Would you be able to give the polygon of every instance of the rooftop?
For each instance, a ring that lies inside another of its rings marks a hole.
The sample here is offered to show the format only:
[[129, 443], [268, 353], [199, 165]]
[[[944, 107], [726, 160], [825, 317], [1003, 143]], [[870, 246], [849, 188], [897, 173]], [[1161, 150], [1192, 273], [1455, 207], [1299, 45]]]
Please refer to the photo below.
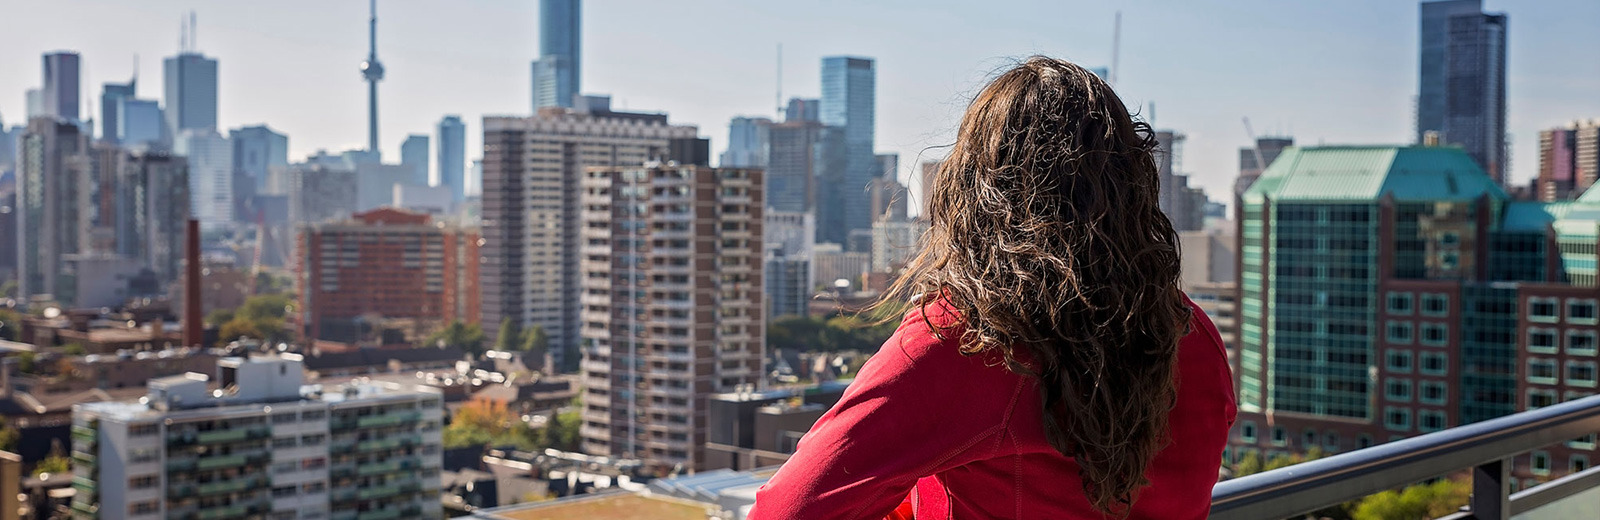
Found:
[[501, 520], [561, 520], [572, 519], [595, 520], [705, 520], [716, 507], [677, 499], [637, 493], [612, 493], [574, 499], [532, 504], [527, 504], [487, 510], [477, 513], [473, 518]]
[[1462, 149], [1450, 147], [1371, 145], [1367, 146], [1323, 146], [1286, 148], [1245, 195], [1246, 199], [1265, 197], [1275, 200], [1334, 201], [1376, 200], [1390, 195], [1399, 201], [1469, 201], [1485, 195], [1502, 201], [1509, 198]]

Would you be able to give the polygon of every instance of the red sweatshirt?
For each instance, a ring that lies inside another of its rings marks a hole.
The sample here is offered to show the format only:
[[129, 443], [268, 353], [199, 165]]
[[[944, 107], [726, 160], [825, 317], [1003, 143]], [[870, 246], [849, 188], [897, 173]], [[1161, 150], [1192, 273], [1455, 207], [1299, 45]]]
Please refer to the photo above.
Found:
[[[945, 341], [937, 338], [923, 318], [923, 310], [913, 310], [877, 354], [866, 363], [838, 403], [802, 438], [794, 455], [758, 493], [750, 520], [882, 519], [909, 497], [918, 520], [1014, 518], [1103, 519], [1084, 497], [1075, 461], [1058, 453], [1046, 440], [1042, 422], [1041, 395], [1034, 380], [1018, 375], [979, 356], [964, 356], [958, 352], [960, 330], [945, 331]], [[1152, 484], [1141, 491], [1128, 519], [1178, 520], [1206, 518], [1229, 428], [1237, 411], [1226, 354], [1216, 328], [1201, 310], [1195, 307], [1191, 330], [1179, 343], [1178, 398], [1170, 417], [1171, 443], [1157, 455], [1146, 475]], [[926, 307], [927, 320], [940, 327], [960, 323], [957, 314], [941, 302]]]

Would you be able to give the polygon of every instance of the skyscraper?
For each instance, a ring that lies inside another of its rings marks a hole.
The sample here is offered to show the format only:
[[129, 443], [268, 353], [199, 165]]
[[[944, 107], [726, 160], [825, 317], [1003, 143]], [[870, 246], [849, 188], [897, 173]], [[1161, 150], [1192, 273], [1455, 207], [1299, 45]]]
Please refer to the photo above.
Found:
[[519, 327], [541, 325], [549, 336], [551, 354], [558, 366], [569, 366], [577, 360], [567, 352], [576, 350], [578, 340], [580, 300], [579, 246], [582, 241], [580, 183], [589, 167], [637, 167], [652, 159], [667, 159], [674, 140], [697, 139], [697, 127], [668, 125], [666, 115], [601, 111], [585, 112], [551, 109], [529, 118], [495, 117], [485, 118], [484, 139], [482, 214], [483, 226], [482, 313], [489, 332], [506, 317]]
[[1187, 136], [1171, 130], [1160, 130], [1155, 133], [1158, 150], [1156, 157], [1159, 180], [1159, 207], [1171, 221], [1175, 230], [1184, 231], [1202, 229], [1204, 222], [1204, 209], [1208, 200], [1204, 192], [1198, 188], [1189, 186], [1189, 176], [1177, 173], [1181, 166], [1182, 146]]
[[175, 142], [174, 151], [188, 159], [191, 202], [191, 214], [205, 229], [218, 229], [234, 220], [234, 198], [233, 179], [234, 163], [232, 155], [233, 150], [227, 138], [213, 130], [190, 129], [180, 134]]
[[189, 187], [187, 161], [166, 151], [140, 150], [131, 152], [123, 167], [117, 186], [118, 194], [115, 247], [118, 254], [139, 260], [156, 274], [161, 282], [178, 280], [185, 226], [189, 216]]
[[[814, 211], [816, 206], [818, 176], [824, 169], [824, 160], [831, 158], [822, 155], [822, 145], [825, 134], [838, 134], [837, 129], [830, 131], [816, 120], [792, 119], [769, 127], [768, 157], [766, 181], [768, 207], [777, 211], [795, 213]], [[842, 170], [843, 164], [833, 164], [833, 170]]]
[[534, 111], [546, 107], [574, 107], [574, 97], [580, 93], [581, 63], [581, 0], [540, 0], [540, 40], [539, 59], [532, 64]]
[[1442, 143], [1461, 146], [1498, 183], [1504, 184], [1506, 149], [1506, 69], [1507, 15], [1483, 13], [1481, 0], [1445, 0], [1423, 2], [1420, 6], [1420, 38], [1419, 89], [1417, 101], [1416, 142], [1422, 143], [1426, 133], [1437, 132]]
[[430, 175], [430, 136], [423, 134], [410, 134], [403, 142], [401, 146], [401, 164], [412, 169], [413, 175], [408, 183], [415, 186], [431, 186]]
[[69, 121], [78, 121], [80, 114], [80, 57], [78, 53], [69, 51], [58, 51], [43, 55], [42, 62], [43, 84], [41, 91], [43, 111], [41, 115], [55, 116]]
[[[234, 171], [248, 177], [253, 183], [254, 191], [266, 191], [268, 178], [273, 168], [279, 168], [288, 166], [288, 137], [275, 131], [264, 125], [258, 125], [231, 130], [228, 135], [232, 146], [232, 160]], [[254, 215], [243, 216], [253, 220]]]
[[26, 107], [25, 120], [30, 120], [36, 117], [48, 115], [45, 109], [43, 92], [39, 89], [35, 88], [25, 90]]
[[[1234, 196], [1242, 196], [1262, 173], [1282, 152], [1286, 148], [1294, 144], [1292, 137], [1259, 137], [1253, 147], [1242, 147], [1239, 151], [1239, 173], [1234, 186]], [[1266, 164], [1258, 164], [1256, 151], [1259, 150], [1260, 158]]]
[[1539, 172], [1535, 182], [1536, 195], [1540, 201], [1551, 202], [1573, 199], [1590, 188], [1600, 176], [1600, 120], [1574, 121], [1568, 126], [1541, 131]]
[[820, 100], [816, 99], [796, 98], [791, 98], [788, 102], [785, 111], [785, 121], [820, 121], [820, 115], [819, 110]]
[[29, 122], [19, 143], [17, 174], [17, 245], [18, 293], [23, 299], [38, 295], [53, 295], [60, 289], [61, 267], [65, 256], [79, 253], [85, 238], [81, 231], [85, 226], [88, 195], [83, 189], [91, 185], [91, 163], [88, 156], [89, 140], [76, 124], [59, 119], [37, 118]]
[[381, 158], [381, 153], [378, 146], [378, 83], [384, 78], [384, 69], [376, 56], [376, 29], [377, 25], [376, 8], [376, 0], [370, 0], [371, 16], [369, 22], [369, 54], [367, 58], [361, 65], [361, 72], [369, 87], [369, 135], [367, 151]]
[[442, 186], [449, 187], [455, 202], [461, 202], [465, 197], [465, 180], [464, 171], [466, 158], [465, 151], [465, 137], [466, 127], [459, 116], [450, 115], [443, 118], [438, 126], [438, 165], [437, 169], [438, 179], [430, 184], [434, 186]]
[[119, 117], [123, 102], [134, 99], [136, 95], [136, 79], [131, 79], [127, 84], [105, 83], [100, 101], [100, 139], [112, 143], [119, 143], [121, 139], [121, 125], [119, 121]]
[[[825, 125], [842, 129], [843, 169], [838, 172], [823, 171], [823, 175], [828, 181], [818, 184], [823, 190], [817, 200], [819, 241], [845, 243], [852, 232], [870, 234], [872, 219], [867, 187], [870, 182], [881, 175], [874, 150], [875, 120], [875, 72], [873, 59], [856, 57], [827, 57], [822, 60], [822, 95], [819, 107], [820, 121]], [[839, 223], [823, 222], [831, 215], [838, 215]]]
[[811, 213], [782, 212], [770, 210], [770, 202], [764, 216], [763, 239], [766, 245], [764, 252], [764, 284], [767, 297], [767, 318], [768, 322], [781, 317], [809, 315], [809, 303], [815, 286], [813, 265], [815, 228], [815, 219]]
[[674, 166], [588, 170], [581, 181], [583, 245], [582, 369], [585, 385], [582, 439], [586, 453], [642, 458], [650, 467], [698, 469], [705, 463], [706, 422], [702, 420], [711, 394], [726, 392], [761, 381], [764, 349], [763, 288], [763, 210], [761, 170]]
[[129, 98], [119, 99], [116, 112], [117, 130], [120, 144], [126, 147], [151, 147], [163, 144], [166, 140], [164, 134], [164, 119], [163, 112], [158, 101]]
[[753, 167], [762, 168], [767, 166], [772, 121], [768, 118], [739, 116], [730, 120], [728, 146], [720, 158], [719, 167]]
[[218, 122], [218, 61], [207, 57], [197, 52], [187, 50], [164, 60], [164, 109], [166, 121], [166, 135], [176, 138], [185, 130], [216, 131]]

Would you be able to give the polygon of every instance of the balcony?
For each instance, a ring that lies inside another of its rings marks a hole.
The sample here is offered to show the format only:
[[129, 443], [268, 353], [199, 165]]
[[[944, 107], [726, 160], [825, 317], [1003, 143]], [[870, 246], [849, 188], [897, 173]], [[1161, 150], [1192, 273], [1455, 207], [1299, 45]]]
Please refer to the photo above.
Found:
[[394, 426], [409, 423], [414, 423], [420, 420], [422, 415], [420, 411], [412, 410], [400, 410], [382, 414], [378, 414], [357, 419], [357, 427], [361, 429]]
[[71, 429], [71, 436], [74, 442], [79, 442], [88, 445], [93, 445], [97, 440], [97, 431], [96, 429], [75, 425]]
[[1466, 509], [1440, 520], [1506, 520], [1512, 518], [1579, 518], [1593, 511], [1594, 490], [1600, 487], [1600, 465], [1514, 494], [1510, 493], [1512, 458], [1521, 454], [1600, 431], [1600, 396], [1592, 396], [1535, 410], [1419, 436], [1218, 483], [1213, 491], [1212, 520], [1236, 520], [1298, 517], [1313, 511], [1470, 468], [1472, 476], [1472, 497]]

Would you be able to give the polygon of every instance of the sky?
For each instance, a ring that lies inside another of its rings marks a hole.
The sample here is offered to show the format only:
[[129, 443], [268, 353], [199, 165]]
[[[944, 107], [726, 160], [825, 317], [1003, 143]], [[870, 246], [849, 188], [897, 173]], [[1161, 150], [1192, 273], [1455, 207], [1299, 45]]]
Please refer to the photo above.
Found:
[[[778, 91], [777, 47], [782, 44], [782, 97], [818, 97], [820, 58], [837, 54], [876, 58], [878, 153], [900, 153], [904, 178], [918, 160], [937, 159], [954, 134], [960, 113], [984, 82], [1020, 59], [1036, 53], [1064, 58], [1092, 67], [1111, 64], [1115, 13], [1122, 12], [1121, 51], [1115, 86], [1124, 100], [1156, 125], [1188, 134], [1180, 166], [1216, 200], [1229, 199], [1240, 147], [1250, 143], [1241, 118], [1249, 117], [1258, 135], [1291, 134], [1299, 144], [1406, 143], [1412, 139], [1417, 75], [1418, 2], [1407, 0], [1288, 2], [1277, 0], [827, 0], [775, 2], [743, 0], [591, 0], [583, 5], [582, 91], [612, 95], [615, 108], [667, 112], [675, 124], [696, 124], [717, 153], [727, 144], [727, 120], [736, 115], [775, 116]], [[161, 59], [178, 51], [181, 19], [192, 9], [198, 17], [197, 48], [220, 62], [220, 126], [230, 128], [264, 123], [290, 136], [291, 161], [323, 149], [334, 151], [364, 147], [366, 140], [366, 88], [357, 68], [367, 53], [367, 1], [358, 0], [277, 0], [269, 3], [222, 0], [0, 0], [0, 114], [8, 124], [18, 124], [25, 112], [24, 90], [40, 85], [40, 54], [62, 48], [82, 53], [84, 109], [96, 111], [102, 83], [128, 80], [138, 60], [140, 98], [161, 98]], [[531, 61], [538, 55], [538, 2], [531, 0], [379, 0], [379, 56], [388, 72], [380, 87], [380, 137], [384, 157], [395, 161], [406, 133], [433, 134], [441, 116], [459, 113], [467, 123], [469, 158], [481, 155], [481, 116], [531, 114]], [[1529, 180], [1537, 170], [1538, 130], [1600, 116], [1600, 62], [1579, 49], [1600, 49], [1600, 3], [1592, 0], [1485, 1], [1486, 9], [1509, 14], [1508, 115], [1513, 180]]]

